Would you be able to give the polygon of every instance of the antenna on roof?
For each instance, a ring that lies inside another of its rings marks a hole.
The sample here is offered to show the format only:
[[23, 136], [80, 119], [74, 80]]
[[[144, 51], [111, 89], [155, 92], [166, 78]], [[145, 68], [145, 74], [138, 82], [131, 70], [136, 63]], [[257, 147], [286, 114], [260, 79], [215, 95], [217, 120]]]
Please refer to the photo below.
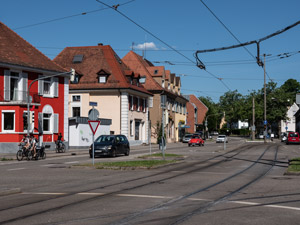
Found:
[[131, 50], [134, 51], [134, 42], [132, 42]]

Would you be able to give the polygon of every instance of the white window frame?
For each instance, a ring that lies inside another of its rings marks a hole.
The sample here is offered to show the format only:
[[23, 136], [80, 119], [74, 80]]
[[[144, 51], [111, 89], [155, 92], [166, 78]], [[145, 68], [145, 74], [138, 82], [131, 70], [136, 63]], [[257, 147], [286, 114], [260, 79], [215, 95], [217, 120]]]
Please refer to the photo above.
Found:
[[98, 78], [98, 82], [101, 83], [106, 83], [107, 79], [107, 76], [99, 76]]
[[[15, 114], [15, 110], [2, 110], [1, 113], [1, 118], [2, 116], [1, 123], [2, 123], [1, 127], [2, 133], [15, 133], [15, 127], [16, 123], [15, 119], [16, 115]], [[4, 130], [4, 113], [14, 113], [14, 119], [13, 126], [13, 130]]]
[[[72, 102], [77, 102], [75, 103], [81, 102], [81, 95], [72, 95]], [[77, 98], [80, 100], [74, 100], [75, 97], [75, 99]]]
[[134, 125], [133, 120], [130, 120], [130, 134], [131, 138], [133, 135]]
[[[52, 120], [53, 114], [51, 113], [43, 113], [43, 121], [42, 119], [43, 127], [43, 132], [46, 134], [50, 134], [54, 133], [52, 131], [53, 129], [52, 124]], [[46, 119], [49, 121], [48, 127], [49, 125], [49, 130], [46, 131], [44, 127], [45, 114], [51, 115], [50, 116], [50, 117]]]
[[[41, 79], [38, 82], [39, 88], [38, 86], [39, 94], [40, 95], [44, 97], [49, 98], [59, 97], [59, 92], [58, 94], [59, 86], [59, 81], [58, 77], [49, 77], [51, 78]], [[50, 87], [49, 88], [49, 93], [44, 93], [44, 89], [45, 83], [49, 83]], [[39, 78], [43, 78], [44, 77], [40, 75]], [[47, 76], [46, 74], [45, 76]], [[55, 90], [56, 89], [58, 90]]]

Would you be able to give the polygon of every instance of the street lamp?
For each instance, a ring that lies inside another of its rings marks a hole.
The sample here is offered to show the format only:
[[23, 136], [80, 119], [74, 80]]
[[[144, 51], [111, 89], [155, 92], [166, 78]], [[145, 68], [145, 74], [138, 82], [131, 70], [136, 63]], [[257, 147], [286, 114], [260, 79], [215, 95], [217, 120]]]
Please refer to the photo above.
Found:
[[74, 81], [75, 75], [75, 69], [71, 68], [72, 69], [68, 72], [60, 73], [46, 76], [40, 77], [34, 80], [29, 84], [27, 94], [27, 136], [29, 136], [29, 130], [31, 130], [30, 113], [30, 89], [33, 83], [39, 80], [41, 80], [49, 78], [54, 77], [65, 74], [69, 74], [70, 76], [70, 80], [71, 82]]

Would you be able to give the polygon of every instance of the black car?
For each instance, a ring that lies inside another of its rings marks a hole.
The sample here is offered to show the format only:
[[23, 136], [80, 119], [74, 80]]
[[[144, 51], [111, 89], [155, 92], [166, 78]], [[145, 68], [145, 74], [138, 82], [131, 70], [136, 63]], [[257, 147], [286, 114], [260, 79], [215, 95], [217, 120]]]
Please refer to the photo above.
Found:
[[[130, 146], [127, 138], [123, 135], [100, 135], [94, 142], [94, 147], [95, 151], [94, 152], [94, 156], [110, 156], [115, 157], [116, 155], [123, 154], [126, 156], [128, 156], [130, 152]], [[93, 145], [91, 145], [89, 149], [89, 152], [91, 159], [93, 156], [92, 148], [93, 150]]]

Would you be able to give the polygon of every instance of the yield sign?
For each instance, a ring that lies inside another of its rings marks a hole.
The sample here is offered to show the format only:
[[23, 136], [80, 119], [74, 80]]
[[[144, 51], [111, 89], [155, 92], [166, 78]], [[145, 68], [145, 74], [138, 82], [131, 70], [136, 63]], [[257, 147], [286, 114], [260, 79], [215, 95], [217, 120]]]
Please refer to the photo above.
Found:
[[95, 135], [97, 129], [100, 123], [100, 121], [88, 121], [90, 127], [94, 135]]

